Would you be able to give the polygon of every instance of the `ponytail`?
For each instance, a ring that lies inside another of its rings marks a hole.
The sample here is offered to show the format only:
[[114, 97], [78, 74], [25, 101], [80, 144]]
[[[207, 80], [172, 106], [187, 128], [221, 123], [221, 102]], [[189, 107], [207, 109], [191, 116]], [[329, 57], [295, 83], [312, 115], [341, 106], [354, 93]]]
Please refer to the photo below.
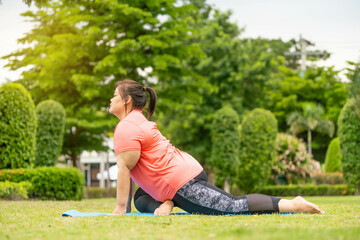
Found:
[[147, 112], [148, 113], [148, 117], [150, 120], [150, 118], [153, 114], [155, 110], [157, 101], [157, 96], [153, 88], [147, 87], [145, 87], [144, 90], [149, 92], [150, 98], [150, 99]]

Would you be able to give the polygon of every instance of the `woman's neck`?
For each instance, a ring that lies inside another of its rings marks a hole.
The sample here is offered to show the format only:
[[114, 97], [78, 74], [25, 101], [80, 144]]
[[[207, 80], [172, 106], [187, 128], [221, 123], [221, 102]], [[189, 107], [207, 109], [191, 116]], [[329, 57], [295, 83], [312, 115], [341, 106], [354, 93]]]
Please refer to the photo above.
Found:
[[141, 112], [141, 110], [139, 109], [131, 109], [133, 110], [129, 110], [129, 112], [123, 114], [125, 115], [118, 117], [120, 121], [126, 118], [131, 112], [136, 111]]

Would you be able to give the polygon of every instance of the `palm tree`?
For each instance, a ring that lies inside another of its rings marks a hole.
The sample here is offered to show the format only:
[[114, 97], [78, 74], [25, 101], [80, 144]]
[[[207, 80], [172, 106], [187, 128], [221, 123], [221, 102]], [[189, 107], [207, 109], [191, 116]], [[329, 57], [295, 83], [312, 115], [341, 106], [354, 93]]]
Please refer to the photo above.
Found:
[[324, 134], [328, 134], [331, 138], [334, 133], [334, 126], [333, 122], [323, 117], [324, 113], [324, 108], [320, 105], [316, 105], [313, 103], [306, 103], [302, 105], [303, 109], [302, 113], [298, 112], [293, 112], [288, 115], [287, 120], [287, 124], [290, 125], [290, 131], [295, 135], [299, 133], [307, 131], [307, 135], [308, 149], [309, 154], [312, 154], [312, 149], [311, 145], [312, 137], [312, 133], [313, 131]]

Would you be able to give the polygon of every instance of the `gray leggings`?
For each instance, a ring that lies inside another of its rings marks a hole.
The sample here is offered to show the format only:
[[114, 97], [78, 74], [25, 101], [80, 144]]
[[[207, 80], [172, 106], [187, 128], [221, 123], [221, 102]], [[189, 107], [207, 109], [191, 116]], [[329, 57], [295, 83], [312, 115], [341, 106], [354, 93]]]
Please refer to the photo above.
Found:
[[[251, 214], [274, 213], [279, 212], [278, 202], [282, 199], [274, 197], [260, 194], [250, 194], [238, 197], [229, 194], [207, 182], [207, 177], [204, 171], [188, 182], [179, 189], [172, 200], [176, 206], [190, 213], [197, 214], [217, 215], [232, 214]], [[155, 200], [143, 190], [140, 188], [135, 192], [134, 201], [135, 206], [139, 212], [152, 213], [163, 203]]]

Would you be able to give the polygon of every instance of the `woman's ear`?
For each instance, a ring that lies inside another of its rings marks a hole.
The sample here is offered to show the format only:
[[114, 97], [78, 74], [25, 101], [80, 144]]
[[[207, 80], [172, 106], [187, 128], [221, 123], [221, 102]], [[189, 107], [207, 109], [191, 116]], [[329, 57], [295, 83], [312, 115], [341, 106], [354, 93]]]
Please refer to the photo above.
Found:
[[130, 104], [132, 101], [131, 95], [130, 97], [129, 94], [126, 98], [126, 104]]

